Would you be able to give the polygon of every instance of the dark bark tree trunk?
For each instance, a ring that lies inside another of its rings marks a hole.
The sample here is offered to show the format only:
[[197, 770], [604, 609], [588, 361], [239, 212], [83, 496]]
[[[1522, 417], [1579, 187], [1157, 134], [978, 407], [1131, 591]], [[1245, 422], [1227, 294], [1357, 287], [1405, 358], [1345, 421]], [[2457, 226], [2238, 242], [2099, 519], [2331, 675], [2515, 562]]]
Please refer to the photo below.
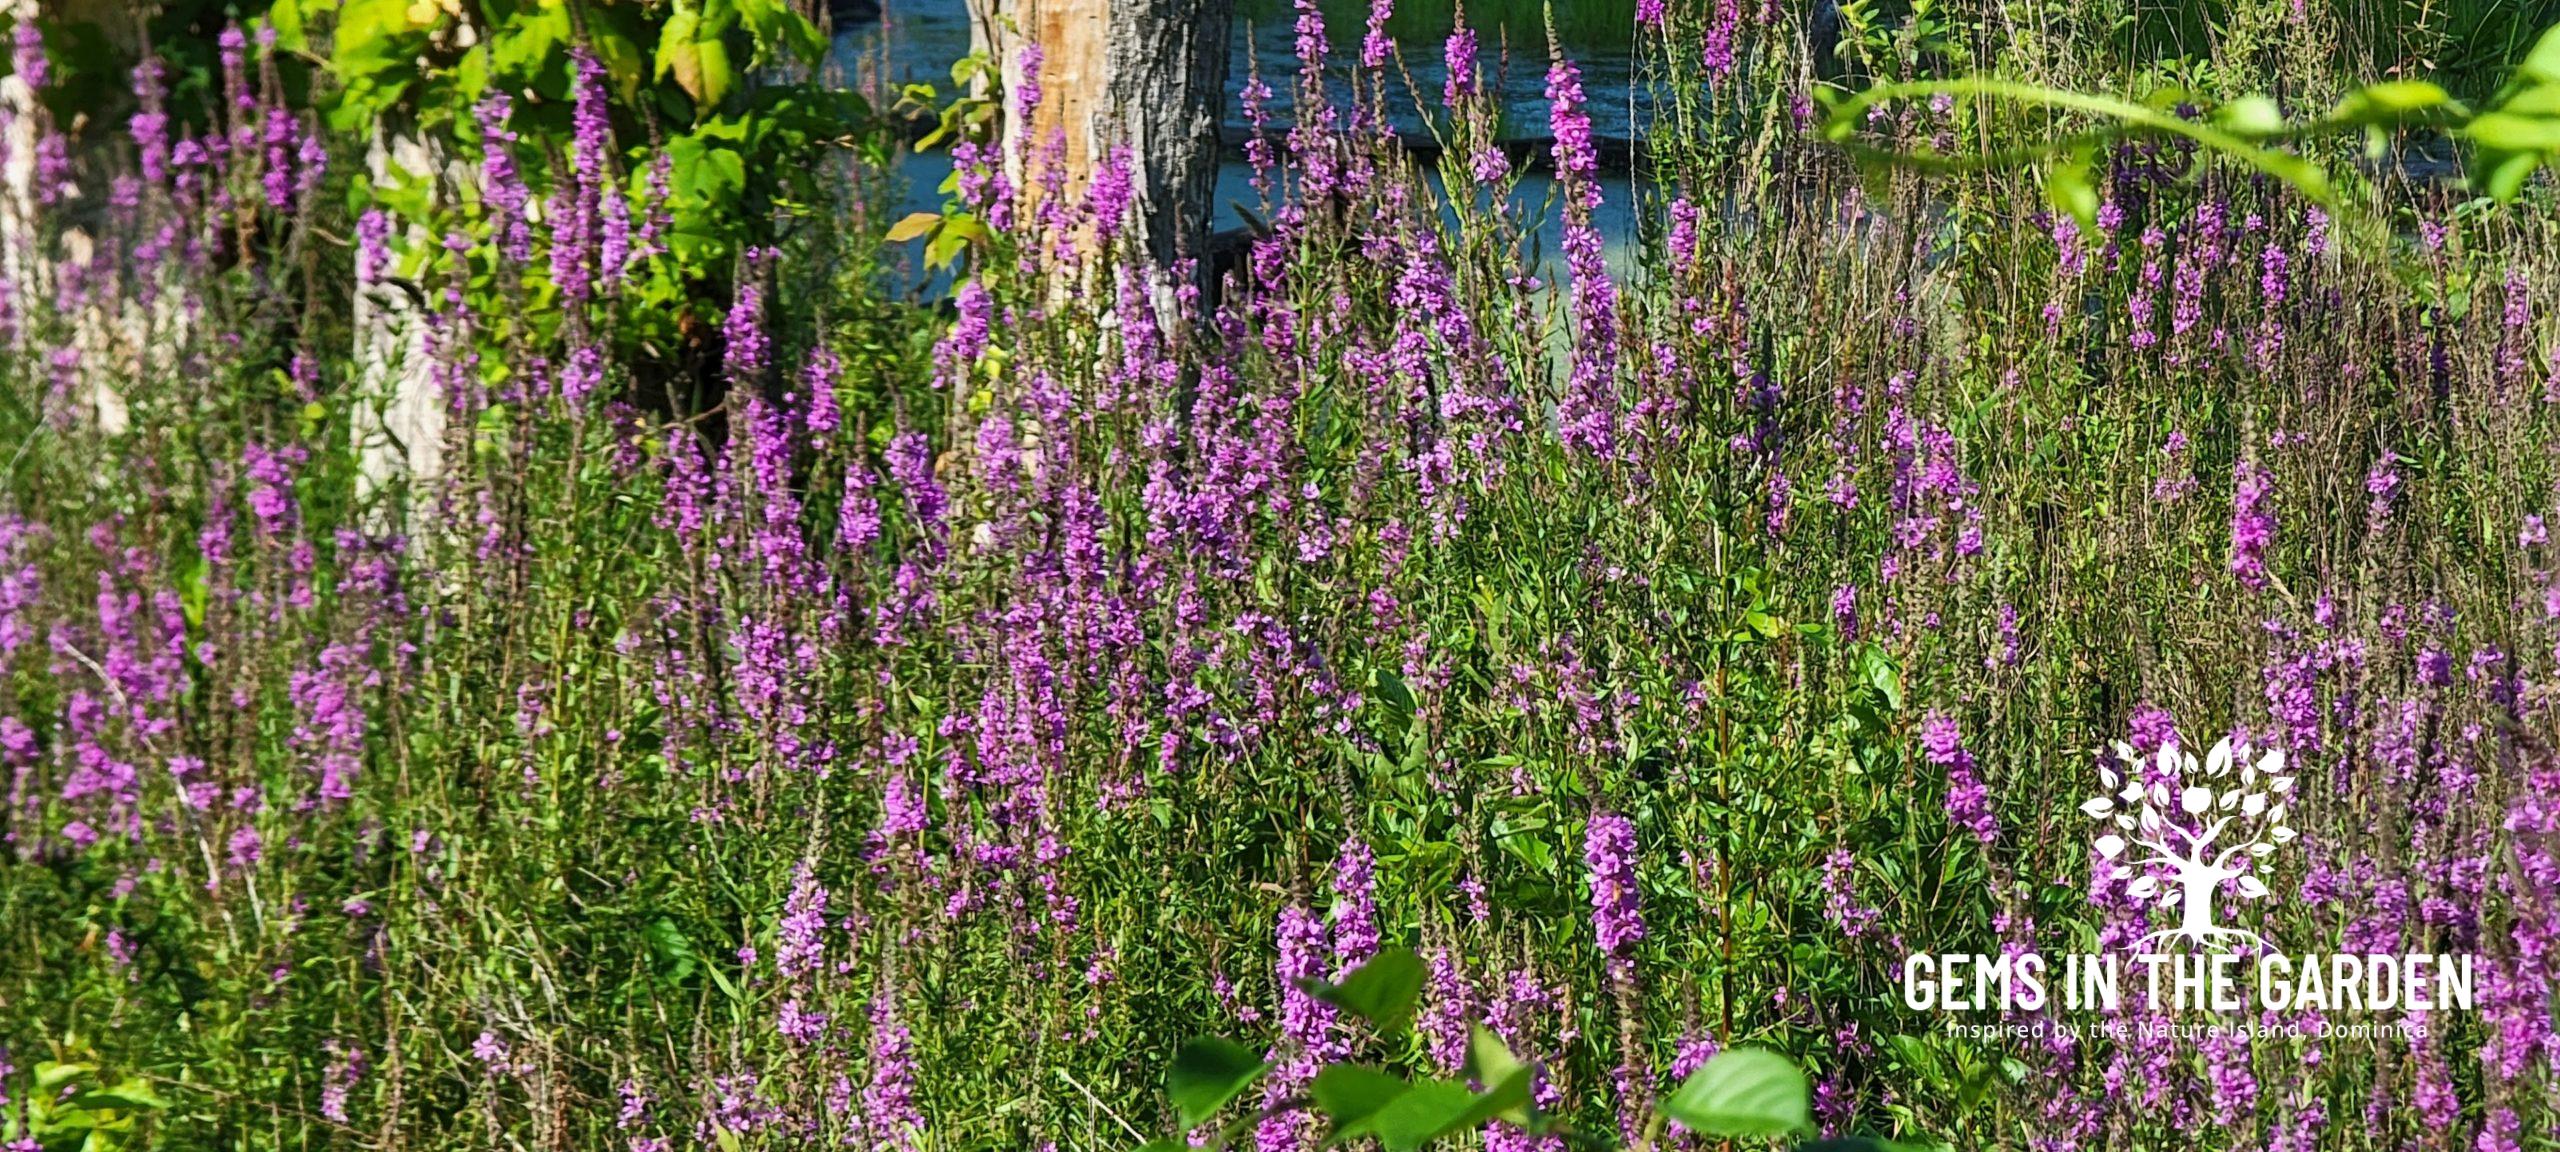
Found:
[[1232, 0], [971, 0], [975, 46], [1000, 64], [1007, 92], [1021, 91], [1023, 47], [1034, 42], [1041, 48], [1040, 103], [1027, 119], [1007, 115], [1004, 134], [1007, 157], [1038, 156], [1050, 141], [1062, 138], [1067, 189], [1078, 194], [1114, 146], [1129, 148], [1140, 238], [1159, 262], [1204, 257], [1219, 157]]

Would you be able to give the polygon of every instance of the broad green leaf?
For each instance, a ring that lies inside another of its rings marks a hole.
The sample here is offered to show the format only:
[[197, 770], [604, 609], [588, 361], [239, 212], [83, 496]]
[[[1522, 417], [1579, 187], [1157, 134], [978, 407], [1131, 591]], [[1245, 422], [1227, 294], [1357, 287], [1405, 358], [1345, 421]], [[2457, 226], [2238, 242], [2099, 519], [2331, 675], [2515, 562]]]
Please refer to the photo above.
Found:
[[1410, 1016], [1424, 980], [1425, 971], [1422, 961], [1409, 949], [1398, 947], [1384, 950], [1336, 985], [1313, 980], [1301, 982], [1311, 994], [1388, 1031], [1398, 1027]]
[[2498, 111], [2521, 115], [2547, 118], [2560, 117], [2560, 83], [2548, 83], [2524, 88], [2499, 105]]
[[735, 0], [736, 12], [756, 43], [759, 63], [768, 62], [786, 52], [806, 63], [814, 64], [825, 53], [825, 38], [814, 25], [785, 0]]
[[528, 80], [554, 61], [564, 59], [573, 34], [567, 8], [538, 6], [520, 10], [494, 34], [489, 62], [503, 75]]
[[1411, 1087], [1403, 1078], [1364, 1065], [1337, 1064], [1328, 1066], [1318, 1073], [1309, 1090], [1317, 1108], [1334, 1121], [1337, 1142], [1345, 1138], [1339, 1133], [1374, 1114]]
[[1330, 1142], [1337, 1144], [1363, 1137], [1374, 1137], [1389, 1152], [1407, 1152], [1502, 1117], [1525, 1127], [1527, 1108], [1531, 1101], [1531, 1070], [1523, 1066], [1485, 1092], [1476, 1094], [1459, 1081], [1428, 1079], [1411, 1082], [1364, 1118], [1338, 1126]]
[[2520, 115], [2501, 111], [2485, 113], [2475, 118], [2460, 130], [2481, 147], [2502, 152], [2547, 152], [2560, 150], [2560, 119]]
[[70, 1107], [87, 1110], [156, 1111], [169, 1108], [172, 1103], [151, 1091], [146, 1082], [128, 1077], [111, 1088], [101, 1088], [79, 1091], [65, 1103]]
[[959, 231], [946, 227], [936, 234], [926, 245], [925, 262], [928, 267], [937, 268], [948, 266], [955, 262], [960, 252], [967, 244], [967, 237]]
[[719, 105], [736, 86], [736, 70], [727, 45], [719, 39], [706, 39], [696, 43], [698, 85], [687, 90], [705, 110]]
[[2044, 188], [2047, 200], [2057, 210], [2071, 217], [2083, 232], [2093, 232], [2100, 197], [2091, 182], [2086, 164], [2076, 157], [2065, 161], [2057, 161], [2047, 173]]
[[673, 73], [680, 85], [690, 91], [694, 82], [685, 78], [698, 68], [695, 51], [700, 24], [698, 13], [689, 7], [678, 6], [660, 28], [654, 63], [654, 73], [657, 79], [666, 79]]
[[1888, 708], [1897, 711], [1901, 710], [1903, 699], [1902, 685], [1898, 667], [1882, 647], [1870, 644], [1861, 648], [1858, 659], [1862, 680], [1885, 700]]
[[57, 1093], [63, 1086], [95, 1073], [95, 1066], [87, 1063], [68, 1063], [47, 1061], [38, 1063], [34, 1069], [34, 1086], [38, 1093]]
[[725, 21], [688, 6], [678, 6], [661, 29], [655, 59], [655, 74], [662, 79], [670, 76], [696, 103], [698, 116], [707, 114], [733, 90], [736, 82], [735, 67], [723, 38]]
[[1721, 1052], [1679, 1086], [1661, 1105], [1664, 1114], [1692, 1131], [1711, 1136], [1744, 1138], [1785, 1135], [1810, 1130], [1809, 1089], [1805, 1074], [1785, 1057], [1757, 1048], [1736, 1048]]
[[1340, 1128], [1333, 1137], [1337, 1143], [1363, 1136], [1375, 1137], [1389, 1152], [1409, 1152], [1462, 1125], [1477, 1096], [1461, 1082], [1427, 1079], [1415, 1082], [1362, 1121]]
[[312, 0], [276, 0], [268, 10], [268, 23], [276, 32], [278, 48], [283, 51], [297, 53], [308, 52], [306, 5]]
[[2368, 85], [2348, 94], [2331, 114], [2333, 119], [2353, 123], [2395, 123], [2415, 113], [2449, 106], [2458, 109], [2444, 89], [2427, 81], [2401, 80]]
[[2560, 25], [2555, 25], [2545, 31], [2518, 67], [2518, 81], [2529, 80], [2547, 84], [2560, 83]]
[[1501, 1119], [1523, 1128], [1529, 1127], [1534, 1116], [1533, 1069], [1521, 1067], [1501, 1079], [1489, 1082], [1493, 1086], [1474, 1098], [1467, 1108], [1441, 1130], [1443, 1135], [1474, 1128], [1492, 1120]]
[[2263, 137], [2281, 132], [2284, 127], [2283, 115], [2274, 101], [2265, 95], [2251, 94], [2226, 102], [2215, 109], [2213, 115], [2215, 123], [2236, 135], [2247, 137]]
[[[1516, 1081], [1527, 1085], [1530, 1069], [1488, 1027], [1472, 1026], [1464, 1068], [1465, 1075], [1477, 1083], [1500, 1086]], [[1494, 1113], [1517, 1125], [1527, 1126], [1531, 1118], [1526, 1095], [1519, 1102]]]
[[1178, 1051], [1166, 1075], [1165, 1088], [1186, 1130], [1200, 1126], [1268, 1069], [1270, 1064], [1239, 1044], [1215, 1036], [1195, 1038]]
[[1482, 1083], [1497, 1083], [1525, 1066], [1492, 1030], [1481, 1025], [1472, 1026], [1463, 1070], [1468, 1077]]
[[2525, 152], [2501, 153], [2483, 149], [2474, 160], [2473, 183], [2478, 190], [2500, 203], [2511, 203], [2521, 192], [2524, 182], [2543, 164], [2540, 155]]
[[884, 242], [894, 244], [908, 242], [926, 235], [942, 223], [943, 217], [938, 213], [926, 211], [912, 212], [892, 226], [883, 237]]

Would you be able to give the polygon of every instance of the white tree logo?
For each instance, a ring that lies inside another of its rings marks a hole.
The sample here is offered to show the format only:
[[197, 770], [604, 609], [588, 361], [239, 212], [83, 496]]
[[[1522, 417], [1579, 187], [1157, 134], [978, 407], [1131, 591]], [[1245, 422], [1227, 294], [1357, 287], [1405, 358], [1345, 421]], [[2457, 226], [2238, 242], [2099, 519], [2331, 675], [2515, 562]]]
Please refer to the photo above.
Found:
[[[2094, 843], [2119, 880], [2141, 874], [2127, 889], [2137, 901], [2181, 909], [2178, 925], [2142, 937], [2146, 949], [2177, 939], [2204, 950], [2229, 951], [2262, 942], [2255, 932], [2214, 925], [2214, 898], [2221, 885], [2236, 878], [2240, 895], [2254, 900], [2270, 892], [2263, 879], [2234, 864], [2245, 858], [2264, 858], [2297, 836], [2286, 820], [2295, 778], [2286, 772], [2282, 750], [2270, 751], [2253, 763], [2236, 764], [2228, 736], [2214, 745], [2201, 763], [2171, 742], [2160, 749], [2148, 784], [2141, 776], [2141, 762], [2126, 742], [2114, 742], [2115, 764], [2101, 763], [2098, 776], [2109, 793], [2087, 800], [2079, 809], [2091, 819], [2115, 826]], [[2173, 873], [2166, 884], [2145, 866], [2165, 866]], [[2132, 776], [2120, 778], [2116, 765], [2122, 765]]]

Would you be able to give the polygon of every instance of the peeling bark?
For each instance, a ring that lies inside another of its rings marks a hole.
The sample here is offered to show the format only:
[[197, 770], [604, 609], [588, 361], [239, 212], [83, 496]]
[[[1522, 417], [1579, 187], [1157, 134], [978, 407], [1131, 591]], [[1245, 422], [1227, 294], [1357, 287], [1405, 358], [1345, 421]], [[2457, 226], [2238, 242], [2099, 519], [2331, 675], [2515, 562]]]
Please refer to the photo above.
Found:
[[[83, 268], [94, 260], [96, 244], [86, 228], [65, 228], [57, 243], [49, 244], [41, 232], [38, 145], [46, 128], [46, 115], [23, 76], [0, 77], [0, 270], [19, 299], [52, 299], [63, 267]], [[165, 330], [183, 323], [181, 311], [164, 298], [147, 305], [112, 293], [90, 298], [72, 319], [72, 346], [80, 352], [78, 390], [98, 431], [119, 436], [129, 427], [129, 412], [116, 377], [141, 374], [165, 360], [174, 343]], [[122, 0], [0, 0], [0, 20], [14, 28], [20, 21], [94, 25], [121, 55], [131, 55], [141, 43], [141, 9]]]
[[[410, 508], [417, 508], [442, 474], [447, 410], [436, 383], [423, 299], [392, 283], [378, 282], [363, 286], [355, 295], [353, 314], [358, 393], [350, 424], [358, 459], [357, 493], [364, 502], [405, 479]], [[399, 175], [430, 176], [445, 167], [436, 150], [417, 136], [385, 138], [378, 135], [367, 156], [368, 171], [376, 184], [391, 184]], [[433, 242], [424, 229], [411, 224], [403, 240], [413, 251]], [[386, 518], [392, 510], [376, 506], [371, 515]]]
[[1232, 0], [971, 0], [974, 47], [1000, 63], [1006, 92], [1021, 91], [1024, 46], [1036, 42], [1041, 49], [1040, 102], [1026, 122], [1009, 114], [1004, 121], [1005, 154], [1017, 187], [1029, 187], [1019, 160], [1060, 139], [1067, 193], [1079, 195], [1113, 147], [1129, 148], [1140, 238], [1159, 263], [1204, 255], [1219, 153]]

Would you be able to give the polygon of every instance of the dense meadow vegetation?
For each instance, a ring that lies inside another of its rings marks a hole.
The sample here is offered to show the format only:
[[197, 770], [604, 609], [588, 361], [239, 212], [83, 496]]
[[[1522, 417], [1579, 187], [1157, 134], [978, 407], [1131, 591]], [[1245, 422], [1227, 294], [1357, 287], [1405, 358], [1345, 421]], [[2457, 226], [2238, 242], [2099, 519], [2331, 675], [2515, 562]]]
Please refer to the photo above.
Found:
[[[15, 26], [16, 133], [0, 355], [0, 1139], [21, 1148], [1109, 1149], [1177, 1132], [1162, 1070], [1187, 1037], [1221, 1032], [1274, 1064], [1218, 1121], [1264, 1152], [1317, 1147], [1325, 1124], [1288, 1103], [1331, 1061], [1458, 1077], [1477, 1022], [1520, 1056], [1563, 1131], [1459, 1133], [1487, 1149], [1714, 1145], [1647, 1122], [1646, 1104], [1724, 1048], [1763, 1047], [1806, 1069], [1817, 1128], [1973, 1148], [2547, 1149], [2560, 1114], [2559, 940], [2560, 408], [2550, 176], [2496, 205], [2425, 162], [2458, 145], [2439, 133], [2277, 136], [2322, 194], [2175, 135], [2111, 136], [2071, 111], [1944, 93], [1876, 103], [1842, 138], [1869, 151], [1956, 157], [2076, 140], [2030, 165], [1859, 166], [1823, 132], [1825, 92], [1978, 73], [2129, 97], [2198, 122], [2256, 92], [2309, 117], [2386, 71], [2485, 102], [2550, 20], [2504, 8], [2246, 0], [2163, 18], [2130, 5], [1634, 3], [1642, 177], [1606, 175], [1575, 63], [1514, 43], [1504, 65], [1546, 72], [1545, 123], [1493, 107], [1494, 34], [1398, 44], [1345, 12], [1298, 11], [1301, 73], [1247, 84], [1258, 223], [1231, 260], [1158, 269], [1136, 254], [1124, 167], [1070, 188], [1038, 142], [1008, 155], [981, 114], [1039, 93], [907, 93], [907, 108], [956, 106], [949, 210], [924, 223], [955, 287], [939, 302], [884, 293], [892, 94], [844, 95], [783, 3], [176, 5], [141, 62], [39, 21]], [[1965, 1037], [1901, 999], [1906, 953], [2116, 950], [2178, 918], [2095, 849], [2084, 800], [2226, 738], [2292, 765], [2291, 842], [2233, 874], [2225, 915], [2287, 952], [2476, 954], [2474, 1011], [2263, 1012], [2269, 1035]], [[1310, 989], [1400, 946], [1428, 969], [1410, 1029], [1368, 1024]], [[436, 444], [385, 446], [387, 389], [425, 378]], [[1387, 128], [1390, 101], [1414, 102], [1442, 145], [1426, 167]], [[1634, 236], [1591, 225], [1602, 199], [1634, 198]], [[1449, 79], [1409, 91], [1403, 60], [1428, 51]], [[1555, 178], [1543, 206], [1507, 195], [1532, 167]], [[2377, 1020], [2422, 1032], [2321, 1035], [2319, 1025]], [[1555, 252], [1531, 242], [1534, 210], [1562, 217]]]

